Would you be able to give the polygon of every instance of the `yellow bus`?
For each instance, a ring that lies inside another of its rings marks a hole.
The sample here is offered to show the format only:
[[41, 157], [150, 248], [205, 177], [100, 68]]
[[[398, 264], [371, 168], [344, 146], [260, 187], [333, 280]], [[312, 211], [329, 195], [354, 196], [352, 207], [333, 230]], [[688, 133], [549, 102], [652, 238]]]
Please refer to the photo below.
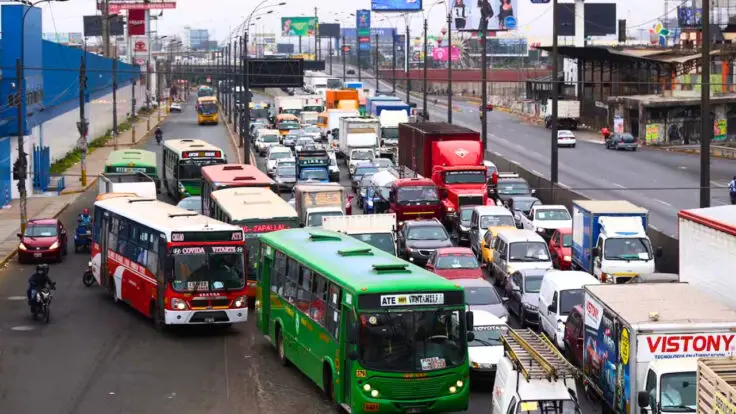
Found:
[[197, 99], [197, 120], [199, 125], [206, 124], [218, 124], [218, 112], [217, 101], [215, 97], [209, 96], [207, 97], [201, 97]]

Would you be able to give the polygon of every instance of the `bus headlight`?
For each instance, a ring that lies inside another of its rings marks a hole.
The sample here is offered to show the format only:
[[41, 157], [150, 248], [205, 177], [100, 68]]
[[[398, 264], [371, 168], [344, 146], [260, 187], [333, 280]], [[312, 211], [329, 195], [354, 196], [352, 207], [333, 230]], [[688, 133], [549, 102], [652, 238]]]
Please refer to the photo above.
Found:
[[185, 300], [178, 298], [172, 298], [171, 301], [171, 307], [175, 310], [186, 310], [187, 306]]
[[456, 386], [459, 388], [463, 387], [464, 383], [462, 380], [459, 380], [456, 382]]
[[240, 297], [236, 297], [233, 302], [233, 306], [236, 308], [242, 308], [246, 306], [247, 306], [247, 298], [244, 296], [238, 296]]
[[371, 395], [373, 398], [377, 398], [379, 394], [379, 392], [375, 389], [371, 391]]
[[457, 390], [456, 386], [450, 386], [449, 388], [449, 392], [452, 394], [456, 393], [457, 391]]
[[367, 383], [363, 385], [363, 389], [365, 392], [369, 392], [371, 390], [371, 386]]

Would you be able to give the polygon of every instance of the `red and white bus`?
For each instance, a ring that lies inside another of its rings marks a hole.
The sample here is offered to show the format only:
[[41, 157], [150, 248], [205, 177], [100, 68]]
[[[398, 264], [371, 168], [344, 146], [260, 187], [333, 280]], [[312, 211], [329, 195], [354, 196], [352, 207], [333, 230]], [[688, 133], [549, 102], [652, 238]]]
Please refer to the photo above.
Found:
[[296, 210], [278, 195], [267, 189], [259, 188], [229, 188], [212, 192], [213, 205], [212, 216], [218, 220], [239, 226], [243, 229], [246, 243], [246, 254], [245, 263], [247, 283], [247, 296], [255, 299], [257, 268], [260, 251], [259, 234], [299, 227], [299, 222]]
[[238, 187], [252, 187], [267, 188], [271, 189], [274, 193], [278, 194], [278, 186], [272, 179], [254, 165], [242, 164], [224, 164], [220, 165], [213, 165], [202, 167], [201, 171], [202, 175], [201, 189], [200, 194], [201, 198], [202, 214], [206, 216], [212, 216], [212, 212], [213, 204], [211, 196], [212, 192], [220, 189]]
[[136, 197], [120, 197], [95, 201], [92, 255], [92, 266], [95, 278], [99, 285], [108, 290], [116, 301], [123, 301], [155, 321], [156, 327], [178, 324], [229, 324], [247, 321], [248, 314], [244, 268], [244, 237], [242, 229], [160, 201]]

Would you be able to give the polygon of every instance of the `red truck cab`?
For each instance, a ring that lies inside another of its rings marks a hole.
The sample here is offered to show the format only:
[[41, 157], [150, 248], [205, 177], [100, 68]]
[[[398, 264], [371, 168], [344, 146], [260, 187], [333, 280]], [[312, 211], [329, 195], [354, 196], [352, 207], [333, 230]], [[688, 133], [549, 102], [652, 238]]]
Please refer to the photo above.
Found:
[[438, 188], [442, 207], [442, 213], [445, 223], [454, 219], [461, 206], [489, 204], [487, 193], [487, 170], [483, 163], [484, 153], [479, 133], [467, 128], [443, 122], [424, 122], [420, 123], [402, 123], [399, 127], [399, 164], [425, 177], [430, 177]]
[[436, 218], [441, 219], [441, 214], [442, 208], [437, 187], [432, 180], [425, 178], [401, 178], [393, 181], [389, 194], [389, 213], [396, 213], [397, 229], [407, 220], [429, 219]]

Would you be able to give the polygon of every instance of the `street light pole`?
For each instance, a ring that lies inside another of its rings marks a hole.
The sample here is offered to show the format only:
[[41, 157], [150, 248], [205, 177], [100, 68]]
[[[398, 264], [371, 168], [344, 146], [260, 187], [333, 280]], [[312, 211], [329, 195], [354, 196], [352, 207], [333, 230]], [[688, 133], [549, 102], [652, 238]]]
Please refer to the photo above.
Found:
[[449, 9], [447, 16], [447, 38], [448, 50], [447, 54], [448, 58], [448, 71], [447, 94], [447, 122], [452, 124], [452, 102], [453, 98], [452, 85], [452, 31], [451, 27], [452, 19], [451, 9]]
[[557, 138], [558, 132], [558, 102], [559, 88], [558, 77], [559, 73], [558, 65], [559, 61], [558, 48], [558, 15], [557, 0], [553, 0], [553, 14], [552, 18], [553, 22], [552, 35], [552, 77], [551, 128], [551, 146], [550, 163], [551, 167], [550, 176], [550, 180], [553, 186], [558, 183], [558, 151], [558, 142]]
[[423, 27], [424, 33], [424, 42], [423, 51], [424, 55], [423, 62], [423, 117], [425, 122], [428, 118], [427, 108], [428, 76], [427, 66], [428, 64], [428, 41], [427, 43], [428, 35], [428, 23], [427, 18], [425, 15]]
[[408, 17], [406, 18], [405, 49], [405, 68], [406, 90], [406, 98], [407, 104], [411, 105], [411, 94], [410, 96], [411, 88], [411, 82], [409, 73], [410, 61], [409, 51], [410, 43], [410, 30], [409, 26]]
[[710, 93], [710, 43], [711, 39], [710, 32], [710, 1], [703, 3], [702, 19], [701, 56], [701, 115], [700, 166], [700, 208], [710, 207], [711, 202], [710, 187], [710, 142], [714, 126], [713, 123], [715, 118], [711, 116]]

